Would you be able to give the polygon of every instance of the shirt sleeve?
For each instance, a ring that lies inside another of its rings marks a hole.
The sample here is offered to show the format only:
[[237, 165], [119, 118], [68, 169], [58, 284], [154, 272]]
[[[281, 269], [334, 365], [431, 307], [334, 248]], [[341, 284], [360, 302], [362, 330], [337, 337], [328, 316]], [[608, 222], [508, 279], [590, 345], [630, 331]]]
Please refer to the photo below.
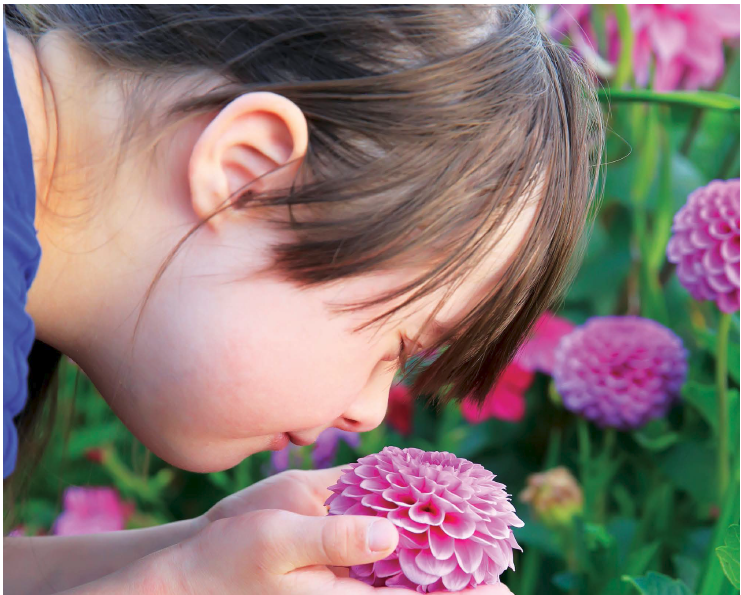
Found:
[[3, 471], [5, 479], [14, 471], [18, 448], [18, 435], [13, 420], [24, 408], [27, 397], [28, 357], [34, 342], [34, 324], [26, 309], [28, 291], [37, 272], [41, 254], [34, 224], [36, 198], [32, 156], [25, 116], [16, 85], [7, 40], [7, 31], [3, 26], [3, 267]]

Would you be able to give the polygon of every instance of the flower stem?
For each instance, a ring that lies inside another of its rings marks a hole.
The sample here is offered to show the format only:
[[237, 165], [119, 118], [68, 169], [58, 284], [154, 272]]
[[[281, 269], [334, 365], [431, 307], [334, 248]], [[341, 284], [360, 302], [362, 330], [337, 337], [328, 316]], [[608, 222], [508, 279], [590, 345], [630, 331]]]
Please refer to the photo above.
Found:
[[526, 555], [522, 557], [522, 578], [517, 592], [520, 595], [535, 595], [540, 568], [541, 556], [539, 550], [534, 549]]
[[546, 471], [557, 466], [560, 459], [561, 443], [561, 439], [562, 433], [560, 428], [555, 426], [551, 428], [549, 435], [549, 441], [545, 459], [544, 471]]
[[577, 422], [580, 468], [581, 481], [584, 492], [584, 515], [586, 520], [591, 520], [591, 510], [593, 503], [592, 491], [591, 456], [591, 448], [588, 424], [584, 418], [579, 418]]
[[658, 92], [647, 90], [629, 90], [613, 89], [609, 90], [599, 89], [597, 93], [600, 100], [608, 103], [621, 102], [662, 103], [672, 105], [714, 109], [738, 113], [740, 108], [739, 99], [728, 94], [703, 91], [689, 92], [685, 91], [669, 92]]
[[595, 499], [595, 515], [598, 522], [603, 522], [606, 508], [606, 491], [612, 477], [612, 472], [610, 469], [610, 465], [616, 441], [616, 432], [615, 428], [609, 427], [604, 430], [603, 448], [600, 456], [601, 460], [600, 465], [600, 481], [598, 486], [599, 490]]
[[729, 429], [727, 385], [728, 367], [728, 344], [731, 321], [731, 314], [723, 313], [720, 318], [716, 346], [716, 387], [718, 411], [718, 495], [722, 499], [728, 484], [729, 468], [728, 433]]

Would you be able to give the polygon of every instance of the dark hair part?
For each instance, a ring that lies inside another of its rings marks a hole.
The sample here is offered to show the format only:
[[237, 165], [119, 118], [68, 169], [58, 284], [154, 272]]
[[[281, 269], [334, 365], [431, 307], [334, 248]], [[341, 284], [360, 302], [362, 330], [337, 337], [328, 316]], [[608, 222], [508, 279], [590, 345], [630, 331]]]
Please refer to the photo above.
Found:
[[268, 222], [291, 232], [290, 240], [274, 247], [273, 270], [302, 285], [322, 284], [378, 270], [424, 266], [425, 272], [402, 288], [366, 303], [345, 305], [356, 309], [402, 300], [368, 324], [380, 322], [437, 290], [450, 290], [481, 261], [528, 195], [539, 201], [536, 218], [515, 258], [468, 316], [430, 348], [447, 347], [438, 359], [414, 378], [416, 392], [436, 395], [443, 386], [454, 387], [439, 398], [444, 401], [469, 395], [481, 402], [538, 316], [558, 298], [567, 279], [595, 197], [603, 139], [602, 121], [590, 73], [561, 46], [542, 33], [527, 5], [433, 5], [234, 5], [43, 5], [24, 8], [15, 18], [16, 27], [32, 38], [54, 28], [68, 32], [106, 68], [134, 75], [142, 91], [156, 89], [158, 83], [191, 74], [212, 73], [221, 77], [222, 84], [172, 105], [167, 121], [147, 124], [153, 131], [192, 115], [216, 112], [243, 93], [269, 90], [291, 99], [306, 114], [310, 145], [294, 188], [277, 196], [257, 196], [247, 188], [232, 199], [228, 207], [258, 209]]

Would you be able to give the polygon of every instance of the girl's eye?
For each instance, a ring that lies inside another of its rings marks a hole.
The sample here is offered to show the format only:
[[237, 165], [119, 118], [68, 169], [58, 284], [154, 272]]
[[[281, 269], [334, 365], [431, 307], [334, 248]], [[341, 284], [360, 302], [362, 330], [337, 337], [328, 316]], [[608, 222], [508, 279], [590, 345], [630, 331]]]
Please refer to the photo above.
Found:
[[405, 353], [406, 347], [405, 341], [403, 336], [400, 337], [398, 353], [393, 355], [388, 355], [382, 359], [382, 361], [399, 362], [403, 357]]

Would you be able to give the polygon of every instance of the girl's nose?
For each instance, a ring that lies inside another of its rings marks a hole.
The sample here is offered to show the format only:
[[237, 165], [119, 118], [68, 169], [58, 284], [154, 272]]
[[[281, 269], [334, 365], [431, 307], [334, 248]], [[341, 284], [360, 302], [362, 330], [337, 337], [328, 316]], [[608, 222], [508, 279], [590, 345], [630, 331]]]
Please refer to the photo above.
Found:
[[387, 409], [390, 389], [394, 374], [384, 374], [383, 377], [377, 377], [367, 386], [359, 397], [345, 411], [336, 425], [342, 429], [355, 432], [367, 432], [379, 426], [385, 417]]

